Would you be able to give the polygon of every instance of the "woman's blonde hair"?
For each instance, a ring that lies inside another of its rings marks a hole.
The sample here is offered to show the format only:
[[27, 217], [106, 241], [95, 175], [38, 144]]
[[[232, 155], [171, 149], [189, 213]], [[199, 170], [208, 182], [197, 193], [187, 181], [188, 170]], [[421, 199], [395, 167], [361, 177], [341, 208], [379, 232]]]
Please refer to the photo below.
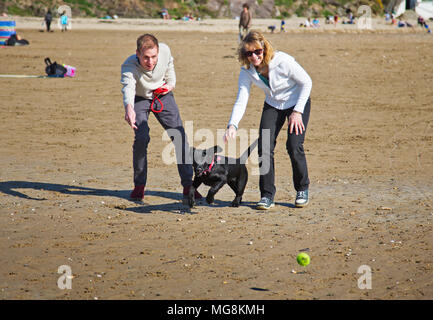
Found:
[[259, 31], [251, 30], [245, 37], [240, 44], [238, 50], [238, 59], [242, 66], [244, 66], [249, 70], [250, 63], [246, 54], [245, 44], [259, 46], [264, 49], [263, 56], [264, 58], [262, 63], [267, 67], [274, 56], [274, 50], [272, 46], [268, 40], [266, 40], [264, 36]]

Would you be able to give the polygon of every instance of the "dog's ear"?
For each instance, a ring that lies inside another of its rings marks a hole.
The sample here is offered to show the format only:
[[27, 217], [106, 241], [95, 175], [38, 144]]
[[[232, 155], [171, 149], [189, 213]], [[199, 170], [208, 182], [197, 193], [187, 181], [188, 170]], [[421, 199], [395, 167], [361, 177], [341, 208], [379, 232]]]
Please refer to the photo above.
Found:
[[218, 153], [223, 151], [223, 150], [220, 146], [216, 145], [215, 147], [214, 145], [214, 153]]

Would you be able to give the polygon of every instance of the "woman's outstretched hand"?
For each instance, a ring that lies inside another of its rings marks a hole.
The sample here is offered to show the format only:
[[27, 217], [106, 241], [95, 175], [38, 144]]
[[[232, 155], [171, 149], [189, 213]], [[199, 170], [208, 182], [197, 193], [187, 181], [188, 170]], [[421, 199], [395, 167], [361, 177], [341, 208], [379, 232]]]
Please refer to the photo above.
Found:
[[234, 139], [236, 136], [237, 129], [236, 128], [234, 125], [230, 125], [226, 131], [223, 138], [224, 142], [227, 143], [228, 139]]

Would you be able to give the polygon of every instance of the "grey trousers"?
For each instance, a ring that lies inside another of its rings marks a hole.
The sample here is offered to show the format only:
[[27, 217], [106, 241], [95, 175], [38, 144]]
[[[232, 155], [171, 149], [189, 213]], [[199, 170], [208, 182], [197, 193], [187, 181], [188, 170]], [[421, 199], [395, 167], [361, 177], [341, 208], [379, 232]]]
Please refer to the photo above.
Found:
[[[148, 120], [150, 112], [154, 113], [155, 117], [167, 132], [174, 144], [177, 160], [177, 164], [179, 175], [181, 179], [181, 185], [186, 188], [192, 184], [193, 171], [191, 162], [186, 160], [189, 154], [189, 147], [180, 116], [178, 107], [175, 101], [173, 93], [169, 92], [168, 94], [159, 97], [164, 106], [162, 112], [157, 113], [152, 111], [150, 107], [152, 100], [147, 99], [137, 96], [135, 98], [134, 108], [136, 113], [136, 124], [138, 128], [135, 132], [133, 150], [134, 186], [146, 185], [147, 179], [147, 148], [150, 141]], [[157, 110], [161, 108], [157, 100], [153, 108]]]

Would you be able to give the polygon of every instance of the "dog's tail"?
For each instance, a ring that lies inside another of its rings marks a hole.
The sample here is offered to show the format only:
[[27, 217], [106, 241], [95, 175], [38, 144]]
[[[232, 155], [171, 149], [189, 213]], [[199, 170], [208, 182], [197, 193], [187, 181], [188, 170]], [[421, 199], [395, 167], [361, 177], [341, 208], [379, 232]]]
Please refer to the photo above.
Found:
[[239, 161], [241, 164], [245, 164], [247, 160], [251, 154], [251, 153], [257, 145], [258, 143], [258, 139], [256, 139], [248, 148], [241, 156], [239, 159]]

